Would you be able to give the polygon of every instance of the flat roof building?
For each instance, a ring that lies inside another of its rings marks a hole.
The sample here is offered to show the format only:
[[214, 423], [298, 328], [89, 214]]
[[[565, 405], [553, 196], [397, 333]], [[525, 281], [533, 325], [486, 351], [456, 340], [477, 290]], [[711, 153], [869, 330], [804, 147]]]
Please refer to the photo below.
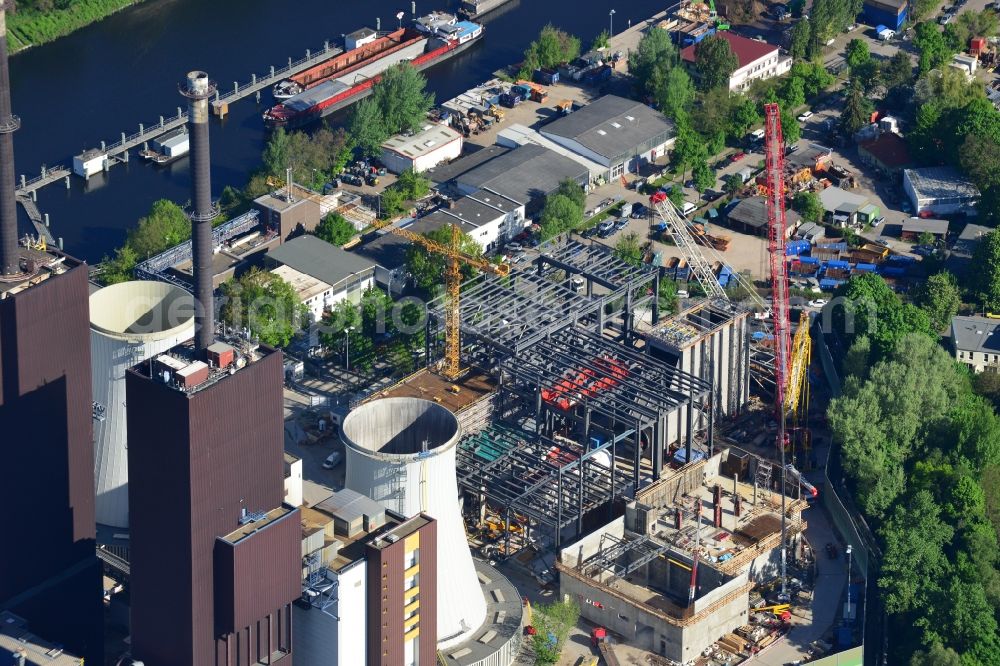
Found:
[[149, 666], [232, 664], [238, 666], [273, 663], [291, 655], [291, 602], [300, 595], [301, 533], [299, 509], [285, 505], [282, 407], [283, 369], [281, 352], [231, 340], [232, 344], [212, 344], [207, 350], [211, 366], [198, 359], [193, 346], [183, 345], [127, 371], [131, 574], [131, 655]]
[[497, 249], [506, 240], [520, 232], [525, 227], [524, 206], [497, 193], [480, 190], [453, 201], [416, 222], [430, 230], [445, 224], [456, 224], [487, 252]]
[[71, 654], [61, 645], [48, 641], [33, 634], [26, 620], [8, 611], [1, 611], [0, 616], [0, 663], [22, 666], [83, 666], [84, 660]]
[[347, 299], [357, 303], [364, 291], [373, 285], [375, 266], [373, 262], [363, 257], [335, 246], [315, 236], [307, 234], [297, 237], [270, 250], [264, 258], [265, 265], [270, 270], [283, 266], [287, 266], [328, 286], [323, 292], [331, 294], [325, 300], [323, 307], [331, 307], [340, 300]]
[[838, 187], [827, 187], [818, 194], [828, 219], [841, 226], [860, 226], [859, 213], [870, 202], [864, 196], [852, 193]]
[[444, 169], [439, 169], [431, 176], [438, 182], [462, 195], [472, 195], [480, 191], [502, 196], [525, 208], [525, 216], [531, 216], [544, 205], [544, 197], [556, 190], [561, 182], [568, 179], [587, 187], [590, 181], [589, 171], [574, 161], [537, 145], [529, 144], [508, 151], [500, 149], [482, 159], [473, 157], [476, 161], [472, 169], [466, 169], [465, 158], [456, 161]]
[[419, 173], [434, 167], [441, 163], [458, 158], [462, 154], [463, 142], [462, 135], [449, 127], [439, 124], [432, 124], [411, 135], [398, 134], [391, 137], [382, 144], [382, 161], [388, 170], [398, 174], [409, 169]]
[[903, 240], [912, 241], [916, 241], [920, 235], [926, 233], [931, 235], [936, 239], [943, 239], [947, 236], [949, 224], [947, 220], [912, 217], [903, 221], [901, 231], [901, 236]]
[[970, 223], [965, 225], [955, 242], [946, 263], [947, 268], [954, 274], [958, 276], [964, 275], [968, 269], [974, 254], [984, 236], [992, 231], [990, 227]]
[[637, 172], [641, 164], [664, 157], [676, 139], [676, 129], [673, 122], [660, 113], [641, 103], [613, 95], [606, 95], [539, 129], [539, 134], [608, 169], [605, 179], [619, 178], [625, 171]]
[[8, 471], [0, 488], [0, 502], [4, 508], [0, 523], [3, 545], [0, 549], [0, 606], [26, 619], [34, 631], [97, 664], [104, 660], [101, 568], [95, 554], [95, 468], [89, 308], [88, 265], [60, 252], [15, 246], [16, 274], [0, 278], [0, 442], [0, 469]]
[[[741, 200], [727, 212], [727, 218], [734, 227], [739, 227], [744, 232], [762, 236], [766, 236], [768, 231], [768, 219], [766, 201], [765, 197], [749, 197]], [[801, 217], [795, 210], [786, 209], [787, 227], [789, 234], [801, 221]]]
[[305, 663], [328, 663], [334, 666], [407, 666], [413, 663], [433, 663], [436, 655], [436, 604], [437, 546], [436, 521], [422, 512], [408, 520], [359, 493], [344, 488], [302, 511], [302, 599], [296, 610], [295, 656]]
[[407, 251], [411, 244], [407, 239], [387, 231], [379, 231], [371, 239], [352, 249], [354, 253], [366, 258], [375, 264], [375, 270], [374, 274], [375, 282], [385, 289], [388, 293], [395, 294], [401, 293], [406, 285], [406, 263]]
[[980, 191], [968, 178], [952, 167], [928, 167], [916, 169], [903, 169], [903, 186], [916, 214], [927, 212], [933, 215], [944, 215], [961, 212], [973, 212], [980, 197]]

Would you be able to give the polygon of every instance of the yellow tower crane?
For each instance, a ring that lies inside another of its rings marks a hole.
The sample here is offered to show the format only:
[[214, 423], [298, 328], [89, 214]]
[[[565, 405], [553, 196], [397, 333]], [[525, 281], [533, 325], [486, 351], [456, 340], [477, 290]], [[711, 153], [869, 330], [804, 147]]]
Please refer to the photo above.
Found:
[[460, 250], [461, 232], [457, 225], [451, 225], [451, 237], [449, 245], [439, 243], [421, 234], [393, 226], [396, 219], [378, 222], [373, 225], [375, 229], [383, 229], [409, 240], [430, 252], [446, 258], [445, 282], [448, 299], [445, 309], [445, 362], [442, 374], [449, 380], [456, 380], [461, 373], [460, 361], [461, 345], [461, 322], [460, 307], [461, 267], [463, 263], [484, 271], [503, 277], [510, 275], [510, 266], [504, 263], [495, 264], [485, 259], [467, 254]]
[[797, 434], [805, 449], [809, 449], [810, 439], [805, 426], [807, 420], [809, 393], [808, 370], [811, 357], [811, 338], [809, 332], [810, 317], [807, 312], [803, 312], [796, 332], [792, 342], [790, 367], [784, 399], [784, 409], [786, 414], [790, 416], [792, 424], [792, 431]]

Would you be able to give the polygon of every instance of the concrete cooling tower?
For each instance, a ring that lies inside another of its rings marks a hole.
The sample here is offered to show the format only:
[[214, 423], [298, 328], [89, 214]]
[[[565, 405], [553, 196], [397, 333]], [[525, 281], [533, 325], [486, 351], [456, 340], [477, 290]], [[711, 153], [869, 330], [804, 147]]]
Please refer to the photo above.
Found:
[[110, 286], [92, 293], [89, 299], [90, 313], [95, 454], [96, 519], [98, 524], [116, 528], [128, 528], [127, 465], [125, 371], [135, 365], [192, 338], [194, 333], [194, 309], [192, 296], [181, 288], [164, 283], [149, 281], [133, 281]]
[[347, 416], [342, 425], [342, 436], [346, 450], [346, 487], [364, 494], [408, 518], [423, 511], [438, 521], [438, 577], [437, 603], [438, 648], [445, 649], [462, 642], [481, 626], [486, 617], [486, 604], [467, 542], [458, 500], [456, 472], [456, 448], [462, 433], [457, 418], [447, 409], [433, 402], [415, 398], [386, 398], [362, 405]]

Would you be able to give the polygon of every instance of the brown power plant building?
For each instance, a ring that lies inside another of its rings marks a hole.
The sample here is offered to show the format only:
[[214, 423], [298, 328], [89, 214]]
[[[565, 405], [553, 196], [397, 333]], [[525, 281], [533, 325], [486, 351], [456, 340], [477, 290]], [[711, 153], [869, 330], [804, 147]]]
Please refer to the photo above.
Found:
[[18, 241], [12, 134], [21, 122], [11, 111], [4, 5], [0, 3], [0, 468], [4, 475], [0, 493], [3, 510], [0, 526], [4, 544], [0, 549], [0, 611], [12, 611], [28, 622], [34, 631], [99, 665], [103, 658], [100, 568], [95, 553], [94, 490], [87, 266], [61, 253], [46, 251], [42, 243], [21, 245]]
[[131, 567], [131, 657], [149, 666], [247, 666], [261, 664], [292, 665], [292, 601], [300, 595], [301, 531], [299, 509], [284, 505], [283, 399], [282, 353], [242, 340], [216, 340], [211, 267], [212, 250], [211, 221], [219, 212], [210, 197], [207, 99], [215, 92], [205, 72], [189, 72], [184, 93], [191, 101], [189, 112], [192, 153], [193, 248], [195, 311], [195, 338], [132, 368], [126, 373]]

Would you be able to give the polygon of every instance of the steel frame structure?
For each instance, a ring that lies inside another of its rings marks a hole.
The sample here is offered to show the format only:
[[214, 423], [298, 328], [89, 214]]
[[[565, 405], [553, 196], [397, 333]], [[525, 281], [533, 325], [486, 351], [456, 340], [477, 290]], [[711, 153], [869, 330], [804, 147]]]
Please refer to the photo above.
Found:
[[[565, 443], [525, 430], [495, 424], [486, 430], [463, 439], [458, 448], [458, 484], [472, 495], [486, 499], [502, 507], [508, 527], [512, 513], [520, 514], [553, 530], [557, 550], [561, 542], [561, 534], [564, 528], [576, 523], [578, 532], [582, 531], [582, 524], [584, 515], [632, 488], [627, 472], [617, 469], [614, 455], [617, 442], [613, 440], [588, 452], [579, 451]], [[610, 469], [593, 458], [604, 449], [610, 453], [612, 463]], [[508, 553], [510, 529], [506, 533]]]

